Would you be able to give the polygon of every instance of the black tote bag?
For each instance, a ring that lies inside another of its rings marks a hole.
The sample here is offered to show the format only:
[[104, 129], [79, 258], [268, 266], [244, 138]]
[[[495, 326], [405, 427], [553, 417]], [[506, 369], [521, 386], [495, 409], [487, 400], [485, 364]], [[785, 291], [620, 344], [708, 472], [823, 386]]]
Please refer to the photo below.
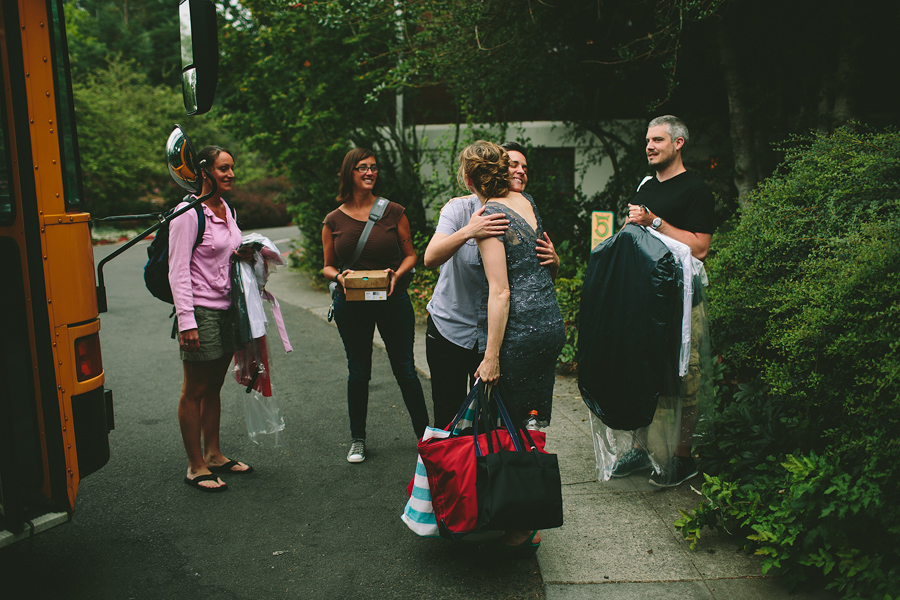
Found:
[[[487, 431], [488, 453], [483, 453], [479, 444], [476, 445], [478, 515], [479, 529], [488, 530], [530, 530], [560, 527], [563, 523], [563, 509], [561, 489], [561, 480], [557, 456], [538, 450], [528, 430], [516, 430], [500, 397], [495, 391], [493, 400], [505, 429], [495, 429]], [[515, 450], [504, 450], [500, 440], [507, 435], [512, 439]], [[496, 421], [489, 416], [484, 421], [492, 425]], [[484, 401], [483, 406], [487, 407], [489, 403]]]

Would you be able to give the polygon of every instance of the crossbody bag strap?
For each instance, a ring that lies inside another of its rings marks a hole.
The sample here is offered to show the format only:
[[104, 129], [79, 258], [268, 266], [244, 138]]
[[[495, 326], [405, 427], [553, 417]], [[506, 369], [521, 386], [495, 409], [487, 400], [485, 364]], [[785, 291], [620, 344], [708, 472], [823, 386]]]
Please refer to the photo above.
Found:
[[352, 268], [360, 256], [376, 221], [377, 221], [383, 216], [389, 201], [383, 198], [377, 198], [369, 212], [367, 222], [361, 234], [356, 247], [355, 252], [352, 258], [342, 270]]

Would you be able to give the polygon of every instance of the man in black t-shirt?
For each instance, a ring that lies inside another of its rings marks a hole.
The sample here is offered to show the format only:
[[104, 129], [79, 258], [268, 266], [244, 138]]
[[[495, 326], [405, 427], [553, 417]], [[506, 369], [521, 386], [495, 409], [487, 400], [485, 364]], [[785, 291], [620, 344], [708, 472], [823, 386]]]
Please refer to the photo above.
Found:
[[627, 223], [633, 223], [654, 229], [689, 246], [694, 257], [703, 260], [707, 255], [714, 227], [714, 198], [708, 186], [694, 174], [686, 170], [682, 161], [682, 150], [688, 141], [689, 133], [684, 123], [676, 117], [669, 115], [656, 118], [650, 122], [646, 136], [648, 164], [657, 174], [653, 177], [648, 177], [640, 187], [629, 207]]
[[[651, 228], [690, 247], [692, 256], [702, 261], [707, 256], [714, 227], [714, 198], [708, 186], [698, 177], [685, 169], [682, 159], [682, 151], [689, 138], [687, 127], [679, 118], [669, 115], [653, 119], [649, 124], [646, 139], [646, 149], [649, 166], [657, 173], [643, 181], [628, 208], [627, 222]], [[691, 353], [681, 401], [681, 425], [675, 454], [660, 473], [653, 473], [649, 483], [662, 487], [671, 487], [695, 476], [697, 471], [691, 452], [694, 430], [698, 415], [698, 393], [700, 378], [699, 357], [700, 335], [702, 331], [701, 314], [705, 314], [705, 307], [695, 306], [692, 312]], [[624, 476], [651, 464], [644, 449], [636, 449], [620, 459], [613, 467], [612, 476]], [[677, 405], [678, 398], [660, 397], [660, 406]]]

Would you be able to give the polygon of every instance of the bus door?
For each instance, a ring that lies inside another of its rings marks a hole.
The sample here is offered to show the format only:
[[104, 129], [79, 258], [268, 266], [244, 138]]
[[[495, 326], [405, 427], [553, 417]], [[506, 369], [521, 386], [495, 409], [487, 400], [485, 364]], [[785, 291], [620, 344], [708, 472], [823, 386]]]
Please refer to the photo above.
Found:
[[0, 98], [0, 373], [0, 547], [68, 519], [74, 509], [80, 479], [103, 466], [109, 459], [108, 431], [112, 428], [112, 395], [104, 386], [89, 216], [84, 210], [61, 0], [0, 0], [0, 66], [3, 88]]

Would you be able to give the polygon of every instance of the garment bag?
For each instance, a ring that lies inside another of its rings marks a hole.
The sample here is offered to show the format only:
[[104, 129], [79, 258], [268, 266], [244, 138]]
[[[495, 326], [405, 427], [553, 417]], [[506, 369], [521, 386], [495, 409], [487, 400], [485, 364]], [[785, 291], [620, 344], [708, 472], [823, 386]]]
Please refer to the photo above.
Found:
[[651, 424], [660, 395], [678, 395], [680, 389], [679, 362], [683, 308], [683, 283], [681, 267], [664, 243], [639, 226], [629, 224], [618, 233], [595, 247], [591, 254], [582, 289], [577, 357], [579, 386], [584, 401], [589, 408], [607, 427], [618, 430], [635, 430]]

